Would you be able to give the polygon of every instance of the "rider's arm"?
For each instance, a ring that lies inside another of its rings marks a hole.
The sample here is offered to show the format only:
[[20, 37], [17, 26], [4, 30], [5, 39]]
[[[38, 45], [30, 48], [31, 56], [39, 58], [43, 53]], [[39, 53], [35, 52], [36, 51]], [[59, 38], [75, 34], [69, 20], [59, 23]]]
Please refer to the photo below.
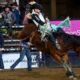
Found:
[[37, 14], [32, 14], [32, 19], [36, 21], [39, 25], [44, 25], [46, 23], [42, 21], [41, 21]]

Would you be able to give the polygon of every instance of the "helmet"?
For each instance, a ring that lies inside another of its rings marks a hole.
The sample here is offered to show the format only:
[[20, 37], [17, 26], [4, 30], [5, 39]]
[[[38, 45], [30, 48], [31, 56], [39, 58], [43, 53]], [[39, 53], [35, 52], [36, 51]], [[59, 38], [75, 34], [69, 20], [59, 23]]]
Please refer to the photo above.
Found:
[[42, 10], [42, 6], [40, 4], [36, 3], [37, 4], [32, 5], [32, 9], [37, 9]]

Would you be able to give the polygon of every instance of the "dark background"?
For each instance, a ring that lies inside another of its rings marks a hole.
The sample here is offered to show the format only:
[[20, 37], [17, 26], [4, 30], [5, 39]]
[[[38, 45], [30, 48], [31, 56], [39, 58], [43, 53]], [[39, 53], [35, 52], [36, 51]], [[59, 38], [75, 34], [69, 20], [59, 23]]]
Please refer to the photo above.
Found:
[[[44, 8], [45, 14], [52, 20], [59, 19], [63, 19], [67, 17], [68, 16], [70, 16], [71, 19], [80, 19], [80, 0], [56, 0], [56, 7], [55, 5], [56, 9], [56, 17], [54, 18], [51, 17], [51, 0], [35, 0], [40, 3], [44, 6]], [[22, 16], [24, 16], [25, 7], [28, 2], [28, 0], [20, 0], [20, 8]]]

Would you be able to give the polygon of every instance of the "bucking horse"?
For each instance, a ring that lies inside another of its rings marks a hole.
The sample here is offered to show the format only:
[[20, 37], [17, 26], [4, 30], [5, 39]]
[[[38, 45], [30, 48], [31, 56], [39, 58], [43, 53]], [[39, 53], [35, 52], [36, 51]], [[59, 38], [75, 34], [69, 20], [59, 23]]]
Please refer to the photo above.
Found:
[[[46, 54], [46, 53], [52, 56], [52, 57], [57, 63], [62, 64], [66, 72], [67, 77], [68, 77], [72, 80], [77, 80], [77, 76], [76, 75], [72, 69], [72, 66], [71, 66], [69, 58], [68, 53], [69, 50], [73, 50], [76, 51], [77, 55], [80, 55], [80, 36], [72, 35], [68, 34], [63, 31], [64, 32], [57, 32], [59, 31], [53, 32], [53, 35], [57, 38], [55, 39], [59, 42], [56, 44], [54, 44], [54, 47], [51, 41], [47, 39], [43, 40], [41, 39], [41, 35], [42, 35], [40, 31], [39, 31], [37, 26], [32, 24], [29, 24], [27, 25], [21, 30], [19, 36], [18, 34], [18, 39], [22, 39], [20, 40], [25, 39], [27, 40], [25, 41], [28, 41], [32, 43], [39, 51], [41, 51]], [[57, 48], [60, 47], [60, 49]]]

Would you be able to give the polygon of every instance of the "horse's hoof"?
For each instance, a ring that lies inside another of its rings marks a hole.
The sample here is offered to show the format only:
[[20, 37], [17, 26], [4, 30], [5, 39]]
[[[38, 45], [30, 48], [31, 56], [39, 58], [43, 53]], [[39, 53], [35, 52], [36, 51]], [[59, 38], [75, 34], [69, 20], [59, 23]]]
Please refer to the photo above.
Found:
[[72, 80], [78, 80], [76, 76], [73, 72], [67, 72], [66, 74], [69, 79]]
[[72, 80], [78, 80], [77, 77], [71, 76], [69, 76], [69, 79]]
[[73, 75], [69, 76], [69, 79], [72, 79], [73, 77]]
[[75, 76], [73, 79], [74, 80], [78, 80]]

